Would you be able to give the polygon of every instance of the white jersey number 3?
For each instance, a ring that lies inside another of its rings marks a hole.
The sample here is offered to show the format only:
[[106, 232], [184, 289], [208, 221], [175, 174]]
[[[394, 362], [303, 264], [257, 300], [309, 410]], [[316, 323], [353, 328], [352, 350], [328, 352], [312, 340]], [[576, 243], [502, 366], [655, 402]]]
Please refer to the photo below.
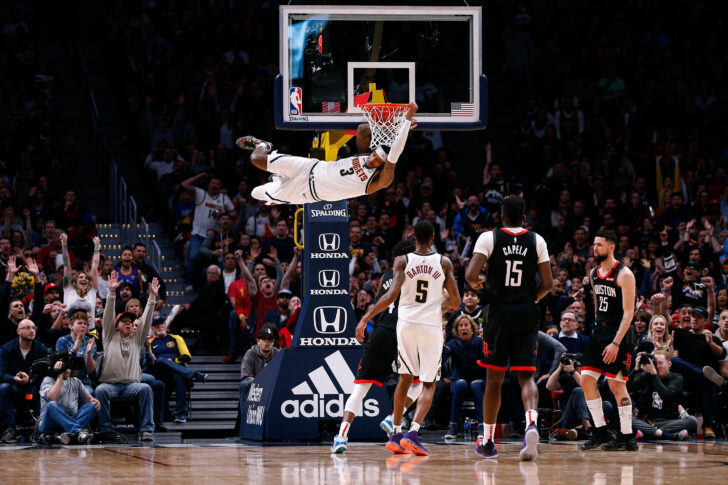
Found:
[[506, 271], [505, 286], [520, 286], [522, 277], [522, 270], [520, 267], [523, 262], [519, 260], [515, 261], [506, 260]]

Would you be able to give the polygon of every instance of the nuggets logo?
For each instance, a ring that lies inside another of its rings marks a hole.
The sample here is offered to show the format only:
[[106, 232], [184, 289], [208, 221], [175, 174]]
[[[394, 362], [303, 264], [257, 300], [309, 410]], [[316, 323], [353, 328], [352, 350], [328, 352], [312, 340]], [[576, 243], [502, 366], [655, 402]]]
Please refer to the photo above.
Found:
[[302, 92], [301, 88], [297, 87], [291, 87], [289, 93], [289, 114], [292, 116], [302, 116]]
[[166, 346], [169, 348], [173, 348], [175, 347], [175, 343], [174, 341], [171, 341], [167, 342]]

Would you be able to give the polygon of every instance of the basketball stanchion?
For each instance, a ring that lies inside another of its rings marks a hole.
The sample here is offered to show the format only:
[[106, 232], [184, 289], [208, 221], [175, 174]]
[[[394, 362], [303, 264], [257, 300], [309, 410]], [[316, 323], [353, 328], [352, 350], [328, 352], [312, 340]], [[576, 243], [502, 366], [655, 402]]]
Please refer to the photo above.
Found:
[[[346, 201], [309, 203], [303, 210], [304, 218], [304, 286], [300, 314], [290, 348], [282, 350], [257, 376], [241, 406], [241, 438], [258, 441], [315, 441], [332, 439], [343, 415], [345, 403], [354, 386], [355, 373], [362, 353], [362, 345], [355, 339], [356, 317], [349, 297], [349, 218]], [[370, 440], [385, 438], [378, 424], [390, 411], [391, 405], [385, 389], [374, 387], [364, 401], [356, 426], [350, 433], [351, 439]]]

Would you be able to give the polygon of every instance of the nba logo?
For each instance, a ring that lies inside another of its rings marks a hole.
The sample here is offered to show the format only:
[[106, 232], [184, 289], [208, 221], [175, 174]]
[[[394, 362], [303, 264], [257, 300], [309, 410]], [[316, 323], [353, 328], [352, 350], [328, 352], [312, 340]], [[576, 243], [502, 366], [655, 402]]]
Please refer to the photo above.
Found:
[[291, 87], [289, 95], [289, 114], [293, 116], [298, 116], [302, 115], [302, 92], [301, 88], [297, 87]]

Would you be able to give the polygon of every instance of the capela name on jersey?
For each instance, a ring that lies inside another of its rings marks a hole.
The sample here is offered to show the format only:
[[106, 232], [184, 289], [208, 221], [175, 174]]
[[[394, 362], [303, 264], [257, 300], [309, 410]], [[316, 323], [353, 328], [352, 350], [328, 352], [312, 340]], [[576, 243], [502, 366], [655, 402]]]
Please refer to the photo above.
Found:
[[516, 255], [525, 256], [529, 248], [523, 246], [514, 244], [514, 245], [503, 246], [502, 250], [505, 256], [516, 254]]

